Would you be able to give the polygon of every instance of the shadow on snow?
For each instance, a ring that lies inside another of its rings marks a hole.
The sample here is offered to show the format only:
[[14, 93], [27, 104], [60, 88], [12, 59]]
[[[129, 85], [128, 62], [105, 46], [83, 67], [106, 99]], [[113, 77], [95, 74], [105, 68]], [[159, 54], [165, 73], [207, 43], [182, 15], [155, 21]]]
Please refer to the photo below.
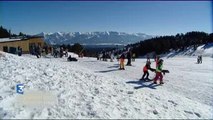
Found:
[[[129, 81], [125, 83], [130, 84], [134, 84], [139, 85], [141, 86], [135, 86], [134, 89], [138, 89], [147, 87], [148, 88], [152, 89], [156, 89], [157, 86], [160, 86], [160, 84], [154, 84], [152, 81], [143, 81], [137, 80], [139, 81]], [[152, 82], [153, 83], [150, 83], [148, 82]], [[149, 84], [145, 84], [147, 83], [149, 83]]]
[[95, 73], [104, 73], [116, 71], [119, 71], [119, 69], [113, 69], [109, 70], [99, 71], [95, 71]]

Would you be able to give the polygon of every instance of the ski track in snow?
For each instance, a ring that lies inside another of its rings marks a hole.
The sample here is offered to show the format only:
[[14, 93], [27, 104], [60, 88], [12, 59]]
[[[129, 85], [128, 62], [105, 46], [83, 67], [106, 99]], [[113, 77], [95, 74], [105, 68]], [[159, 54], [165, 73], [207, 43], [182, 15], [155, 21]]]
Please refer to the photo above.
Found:
[[[66, 62], [66, 58], [43, 58], [37, 59], [35, 56], [25, 55], [21, 57], [9, 54], [5, 54], [6, 57], [0, 57], [0, 118], [34, 118], [32, 119], [41, 118], [114, 118], [165, 118], [163, 119], [180, 118], [184, 119], [188, 118], [193, 119], [213, 118], [213, 94], [213, 82], [212, 67], [213, 59], [209, 57], [203, 57], [203, 64], [196, 64], [196, 57], [190, 58], [184, 57], [164, 58], [164, 69], [170, 70], [170, 73], [164, 76], [165, 85], [153, 85], [152, 82], [138, 82], [142, 75], [142, 69], [145, 64], [146, 59], [136, 59], [136, 62], [132, 62], [133, 66], [125, 66], [126, 70], [118, 70], [118, 61], [110, 62], [98, 61], [94, 58], [79, 58], [79, 62]], [[41, 108], [39, 107], [29, 108], [17, 104], [17, 99], [20, 95], [16, 93], [16, 84], [23, 83], [25, 86], [25, 91], [32, 90], [38, 90], [49, 91], [57, 96], [57, 103], [51, 106]], [[154, 78], [154, 73], [150, 72], [150, 78]], [[152, 62], [151, 66], [156, 65]]]

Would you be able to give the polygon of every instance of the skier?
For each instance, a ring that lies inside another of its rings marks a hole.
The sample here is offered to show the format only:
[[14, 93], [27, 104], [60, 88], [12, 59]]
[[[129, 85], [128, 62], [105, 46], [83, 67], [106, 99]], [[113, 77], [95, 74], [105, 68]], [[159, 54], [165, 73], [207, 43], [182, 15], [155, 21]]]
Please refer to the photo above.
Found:
[[107, 61], [106, 57], [106, 53], [104, 51], [103, 53], [103, 61]]
[[157, 83], [158, 78], [160, 78], [160, 84], [164, 84], [163, 81], [162, 69], [163, 67], [163, 61], [164, 60], [160, 59], [157, 64], [156, 71], [156, 75], [154, 79], [154, 84], [158, 84]]
[[129, 66], [131, 66], [131, 52], [129, 51], [128, 50], [127, 57], [128, 60], [126, 65]]
[[21, 49], [19, 45], [18, 48], [18, 56], [21, 56], [22, 54], [22, 47]]
[[200, 63], [202, 63], [202, 55], [200, 55]]
[[69, 57], [68, 56], [67, 61], [71, 61], [72, 58], [70, 54]]
[[136, 56], [134, 52], [132, 56], [132, 61], [135, 61], [135, 58]]
[[124, 65], [125, 57], [124, 52], [120, 57], [120, 70], [125, 70]]
[[65, 52], [65, 57], [68, 57], [68, 49], [66, 47]]
[[63, 47], [60, 47], [60, 58], [64, 57], [63, 56]]
[[[150, 58], [148, 54], [147, 57], [147, 62], [150, 62]], [[158, 57], [158, 59], [159, 59], [159, 58]]]
[[[145, 66], [143, 67], [143, 71], [144, 73], [141, 79], [140, 80], [149, 80], [148, 76], [149, 78], [149, 72], [148, 71], [150, 68], [151, 62], [149, 61], [147, 61]], [[145, 75], [147, 77], [144, 79]]]
[[79, 61], [75, 58], [73, 56], [72, 58], [70, 54], [69, 57], [68, 56], [67, 61]]
[[111, 53], [110, 58], [110, 62], [113, 62], [114, 57], [114, 53]]
[[103, 54], [101, 52], [98, 57], [99, 57], [99, 59], [100, 61], [103, 56]]
[[116, 58], [118, 62], [119, 60], [119, 53], [117, 53]]
[[48, 46], [46, 46], [44, 47], [45, 51], [45, 55], [48, 55]]
[[41, 49], [40, 51], [41, 48], [38, 44], [35, 48], [35, 52], [38, 59], [39, 58], [41, 57]]
[[53, 55], [56, 59], [57, 57], [57, 52], [56, 48], [53, 48]]
[[156, 68], [157, 68], [160, 57], [158, 56], [156, 56], [155, 60], [156, 64]]
[[200, 56], [198, 54], [197, 61], [198, 65], [200, 62]]

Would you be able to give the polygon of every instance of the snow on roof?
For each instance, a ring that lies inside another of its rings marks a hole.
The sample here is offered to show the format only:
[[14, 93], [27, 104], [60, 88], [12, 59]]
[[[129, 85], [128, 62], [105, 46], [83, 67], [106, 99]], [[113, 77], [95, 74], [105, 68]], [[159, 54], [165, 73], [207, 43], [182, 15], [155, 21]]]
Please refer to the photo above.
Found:
[[13, 39], [7, 38], [0, 38], [0, 42], [4, 42], [15, 41], [21, 40], [23, 39], [17, 38]]
[[2, 42], [6, 42], [17, 41], [26, 40], [32, 38], [44, 38], [41, 36], [33, 36], [27, 37], [29, 36], [25, 37], [26, 36], [22, 37], [10, 38], [0, 38], [0, 44]]

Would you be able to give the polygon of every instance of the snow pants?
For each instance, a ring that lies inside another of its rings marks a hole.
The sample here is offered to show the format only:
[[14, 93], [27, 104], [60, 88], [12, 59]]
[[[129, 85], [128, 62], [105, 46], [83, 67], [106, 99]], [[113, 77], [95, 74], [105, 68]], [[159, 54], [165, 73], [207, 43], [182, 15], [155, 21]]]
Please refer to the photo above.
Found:
[[161, 72], [156, 72], [156, 75], [154, 79], [154, 82], [158, 82], [157, 81], [159, 77], [161, 83], [163, 80], [163, 76]]
[[122, 59], [120, 59], [120, 69], [124, 69], [124, 60]]
[[144, 71], [144, 73], [142, 77], [142, 79], [144, 79], [145, 75], [147, 80], [149, 76], [149, 72], [148, 71]]

